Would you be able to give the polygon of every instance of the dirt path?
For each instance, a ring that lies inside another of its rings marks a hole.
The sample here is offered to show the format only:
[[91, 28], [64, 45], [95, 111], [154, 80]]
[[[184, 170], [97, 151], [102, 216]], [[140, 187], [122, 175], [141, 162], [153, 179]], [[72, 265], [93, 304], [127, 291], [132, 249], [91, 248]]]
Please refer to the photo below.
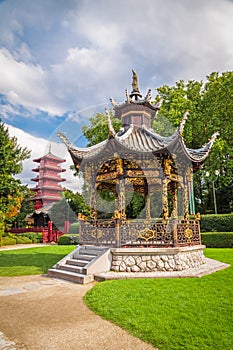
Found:
[[0, 277], [0, 350], [81, 350], [85, 349], [96, 350], [154, 350], [155, 348], [130, 335], [125, 331], [118, 327], [104, 320], [90, 311], [84, 303], [82, 299], [85, 294], [93, 285], [84, 286], [71, 283], [42, 276], [26, 276], [22, 277]]

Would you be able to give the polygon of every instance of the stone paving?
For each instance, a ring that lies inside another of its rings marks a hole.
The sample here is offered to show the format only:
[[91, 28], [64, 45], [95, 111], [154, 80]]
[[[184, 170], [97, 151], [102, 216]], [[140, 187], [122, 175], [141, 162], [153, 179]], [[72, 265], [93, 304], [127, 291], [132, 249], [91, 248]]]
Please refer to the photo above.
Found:
[[103, 319], [89, 310], [83, 301], [83, 297], [89, 289], [93, 287], [93, 283], [85, 286], [50, 278], [46, 276], [35, 276], [12, 277], [0, 277], [0, 350], [100, 350], [156, 350], [153, 346], [144, 342], [139, 339], [134, 337], [124, 330]]
[[[68, 350], [82, 350], [86, 349], [91, 350], [156, 350], [152, 346], [132, 336], [122, 329], [104, 320], [89, 310], [84, 303], [82, 299], [86, 292], [93, 287], [93, 283], [85, 286], [72, 283], [43, 276], [23, 276], [21, 277], [0, 277], [0, 350]], [[101, 281], [111, 279], [135, 278], [200, 277], [226, 268], [230, 265], [206, 258], [206, 263], [196, 268], [182, 271], [165, 271], [138, 273], [130, 273], [110, 272], [98, 274], [97, 278]]]

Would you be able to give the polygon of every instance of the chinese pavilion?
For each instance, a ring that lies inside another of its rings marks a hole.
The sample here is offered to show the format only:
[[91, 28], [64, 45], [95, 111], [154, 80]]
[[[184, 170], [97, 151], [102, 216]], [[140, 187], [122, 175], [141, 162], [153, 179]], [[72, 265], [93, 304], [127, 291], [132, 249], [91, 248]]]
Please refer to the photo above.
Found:
[[[167, 137], [159, 135], [150, 127], [160, 108], [161, 103], [154, 104], [151, 100], [151, 89], [144, 98], [139, 90], [138, 77], [133, 70], [132, 91], [130, 95], [126, 89], [126, 102], [119, 104], [111, 99], [115, 118], [119, 118], [122, 123], [122, 129], [115, 133], [108, 110], [106, 114], [108, 119], [109, 133], [108, 139], [91, 147], [79, 148], [72, 144], [62, 133], [57, 134], [66, 145], [76, 168], [83, 176], [88, 188], [91, 216], [90, 220], [80, 215], [81, 230], [80, 239], [81, 244], [86, 244], [108, 246], [118, 248], [168, 248], [201, 246], [199, 220], [199, 215], [195, 214], [193, 190], [192, 186], [193, 174], [201, 168], [218, 134], [214, 134], [210, 140], [202, 147], [198, 149], [191, 149], [186, 147], [182, 135], [188, 112], [185, 113], [179, 126], [171, 136]], [[127, 218], [128, 197], [136, 192], [145, 198], [145, 204], [143, 214], [136, 219]], [[111, 195], [113, 208], [111, 217], [103, 217], [99, 203], [103, 197], [102, 193], [107, 191]]]
[[61, 200], [62, 198], [62, 188], [60, 182], [66, 181], [59, 175], [66, 170], [61, 168], [60, 164], [66, 161], [54, 155], [50, 151], [47, 155], [33, 160], [34, 162], [39, 163], [38, 167], [37, 167], [31, 171], [39, 173], [36, 177], [30, 180], [37, 182], [36, 187], [31, 189], [31, 190], [36, 192], [35, 196], [31, 199], [34, 203], [34, 209], [36, 210], [40, 209], [45, 206]]

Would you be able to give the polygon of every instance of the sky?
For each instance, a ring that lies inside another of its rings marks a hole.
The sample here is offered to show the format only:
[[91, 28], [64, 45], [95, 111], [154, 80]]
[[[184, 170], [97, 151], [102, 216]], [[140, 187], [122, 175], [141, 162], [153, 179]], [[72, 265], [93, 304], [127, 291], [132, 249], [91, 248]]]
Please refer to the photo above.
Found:
[[71, 163], [69, 155], [56, 136], [57, 131], [61, 131], [73, 142], [80, 146], [86, 145], [81, 133], [82, 124], [87, 124], [90, 117], [97, 112], [104, 112], [104, 107], [110, 107], [109, 98], [113, 97], [116, 101], [121, 102], [125, 99], [125, 89], [131, 90], [132, 68], [138, 73], [141, 92], [145, 94], [150, 87], [154, 97], [156, 93], [156, 88], [166, 84], [171, 85], [180, 80], [204, 80], [207, 75], [214, 71], [223, 72], [233, 69], [233, 0], [78, 0], [42, 0], [38, 1], [24, 0], [0, 0], [0, 118], [9, 128], [10, 135], [16, 136], [20, 145], [28, 147], [32, 152], [31, 158], [24, 162], [24, 171], [19, 177], [23, 183], [33, 188], [36, 184], [29, 180], [36, 175], [31, 171], [35, 166], [34, 159], [47, 153], [50, 145], [53, 153], [67, 160], [64, 186], [77, 191], [77, 180], [69, 169]]

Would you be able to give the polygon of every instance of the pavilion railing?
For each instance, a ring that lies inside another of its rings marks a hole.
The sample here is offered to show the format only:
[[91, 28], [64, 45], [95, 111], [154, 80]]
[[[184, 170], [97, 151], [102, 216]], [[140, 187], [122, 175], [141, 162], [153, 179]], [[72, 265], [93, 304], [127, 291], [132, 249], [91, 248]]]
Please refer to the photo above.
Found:
[[146, 247], [150, 246], [157, 247], [168, 247], [194, 245], [201, 243], [200, 236], [200, 228], [198, 220], [181, 220], [179, 221], [174, 219], [170, 220], [165, 224], [161, 222], [157, 222], [156, 220], [147, 220], [143, 219], [139, 220], [131, 220], [111, 219], [109, 220], [84, 220], [80, 221], [80, 244], [115, 247], [131, 247], [135, 246], [142, 247]]

